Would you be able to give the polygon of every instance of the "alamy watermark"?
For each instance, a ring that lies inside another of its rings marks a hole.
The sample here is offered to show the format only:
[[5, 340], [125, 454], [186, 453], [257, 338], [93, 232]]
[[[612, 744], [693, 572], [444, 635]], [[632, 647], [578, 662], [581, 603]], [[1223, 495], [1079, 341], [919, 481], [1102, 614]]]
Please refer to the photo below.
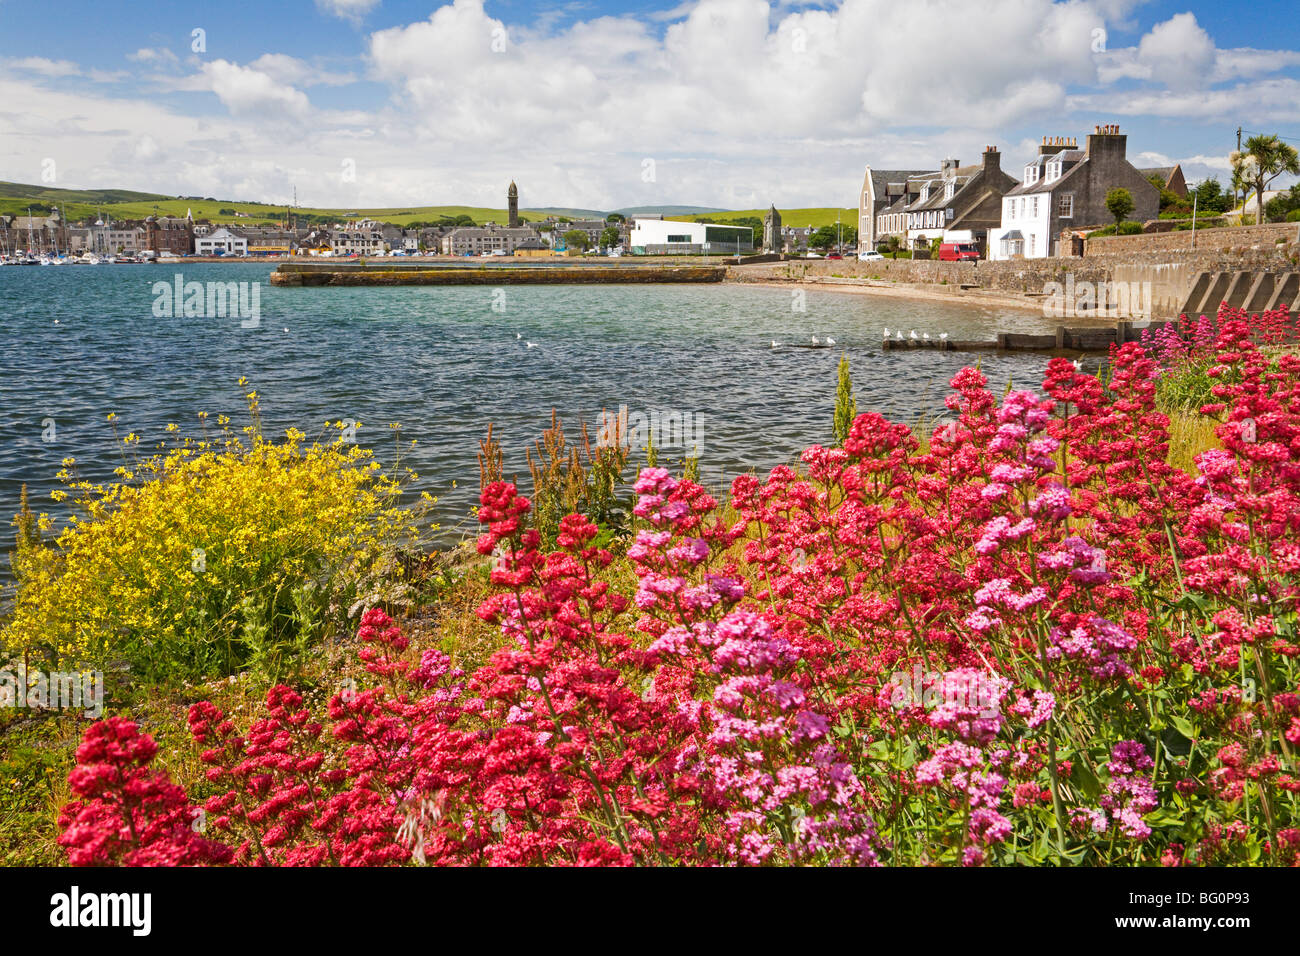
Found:
[[85, 717], [97, 719], [102, 716], [104, 701], [104, 680], [102, 671], [84, 672], [53, 672], [31, 671], [20, 665], [16, 670], [5, 668], [0, 670], [0, 708], [27, 708], [35, 710], [82, 710]]
[[1048, 282], [1043, 287], [1043, 315], [1048, 318], [1087, 317], [1150, 320], [1152, 313], [1152, 287], [1150, 282], [1076, 281], [1073, 273], [1068, 273], [1065, 282]]
[[186, 282], [182, 273], [175, 273], [172, 282], [156, 281], [151, 288], [154, 299], [152, 310], [154, 316], [161, 318], [216, 318], [237, 317], [241, 319], [241, 327], [247, 329], [260, 327], [260, 281], [226, 282]]
[[597, 447], [626, 447], [634, 451], [642, 449], [649, 443], [657, 449], [683, 449], [692, 457], [698, 457], [704, 448], [704, 417], [702, 413], [667, 409], [653, 409], [647, 412], [629, 411], [628, 405], [620, 405], [617, 414], [603, 413], [598, 426]]
[[921, 665], [917, 662], [910, 673], [896, 672], [892, 674], [888, 685], [891, 689], [889, 704], [897, 710], [919, 706], [927, 710], [933, 710], [945, 705], [970, 711], [982, 718], [993, 718], [999, 714], [1003, 692], [996, 679], [975, 671], [966, 678], [958, 680], [951, 675], [933, 671], [923, 673]]

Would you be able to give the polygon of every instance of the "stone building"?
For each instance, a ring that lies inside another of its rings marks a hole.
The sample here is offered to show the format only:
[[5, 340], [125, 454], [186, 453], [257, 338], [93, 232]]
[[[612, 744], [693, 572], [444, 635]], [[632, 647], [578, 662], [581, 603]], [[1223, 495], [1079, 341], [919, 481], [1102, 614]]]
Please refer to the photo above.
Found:
[[[882, 222], [891, 222], [897, 226], [897, 234], [903, 235], [906, 229], [901, 216], [905, 206], [919, 195], [921, 180], [938, 175], [938, 170], [876, 170], [867, 165], [860, 194], [858, 221], [858, 252], [874, 250], [887, 236], [879, 230]], [[890, 220], [880, 220], [886, 210], [892, 211], [897, 218]]]
[[518, 189], [516, 183], [512, 180], [508, 188], [508, 228], [519, 228], [521, 224], [518, 208]]
[[458, 256], [496, 254], [513, 255], [517, 247], [529, 239], [537, 239], [537, 231], [531, 227], [512, 228], [493, 225], [480, 227], [462, 227], [454, 230], [442, 239], [442, 250], [444, 254]]
[[1087, 137], [1083, 151], [1078, 149], [1075, 138], [1044, 137], [1037, 156], [1025, 166], [1021, 182], [1004, 196], [1000, 226], [989, 233], [989, 259], [1038, 258], [1056, 255], [1055, 242], [1064, 231], [1099, 227], [1113, 223], [1114, 218], [1106, 206], [1106, 193], [1118, 187], [1130, 191], [1135, 207], [1128, 217], [1137, 220], [1155, 219], [1159, 210], [1159, 190], [1126, 157], [1127, 138], [1116, 125], [1102, 125]]
[[784, 238], [782, 232], [782, 223], [780, 214], [773, 204], [764, 218], [763, 225], [763, 238], [762, 253], [780, 253], [784, 251]]
[[[916, 198], [899, 206], [905, 231], [902, 237], [905, 246], [913, 250], [928, 248], [934, 240], [986, 243], [988, 232], [1001, 224], [1002, 196], [1017, 185], [1017, 180], [1000, 169], [1000, 153], [995, 146], [987, 146], [979, 164], [963, 166], [955, 159], [944, 159], [936, 176], [911, 179], [919, 188]], [[892, 205], [881, 214], [881, 218], [896, 214]], [[892, 234], [889, 227], [882, 223], [879, 228], [884, 235]]]

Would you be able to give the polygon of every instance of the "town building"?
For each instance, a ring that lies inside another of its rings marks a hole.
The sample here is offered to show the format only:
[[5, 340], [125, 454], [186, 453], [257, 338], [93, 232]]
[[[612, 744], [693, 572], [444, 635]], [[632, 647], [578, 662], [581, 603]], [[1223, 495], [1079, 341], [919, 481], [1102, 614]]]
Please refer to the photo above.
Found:
[[[881, 230], [882, 222], [886, 221], [895, 227], [893, 233], [902, 236], [906, 230], [903, 208], [919, 194], [922, 179], [937, 176], [938, 170], [874, 170], [867, 165], [860, 194], [858, 224], [858, 252], [873, 250], [887, 237]], [[879, 218], [888, 211], [896, 218], [883, 221]]]
[[530, 226], [511, 228], [490, 224], [482, 227], [460, 227], [447, 234], [442, 241], [442, 250], [444, 254], [457, 256], [498, 254], [513, 255], [519, 245], [529, 239], [537, 239], [537, 231]]
[[68, 252], [71, 244], [68, 225], [57, 207], [52, 207], [48, 215], [18, 216], [0, 216], [0, 247], [10, 252], [29, 251], [35, 254], [60, 254]]
[[579, 219], [575, 220], [556, 222], [553, 235], [562, 242], [564, 234], [574, 230], [583, 232], [587, 237], [589, 249], [600, 248], [601, 234], [611, 224], [602, 219]]
[[372, 220], [362, 220], [331, 231], [331, 245], [334, 256], [382, 256], [385, 251], [385, 241], [383, 231], [383, 224]]
[[1148, 180], [1160, 179], [1162, 188], [1170, 191], [1185, 199], [1190, 193], [1180, 164], [1167, 167], [1161, 167], [1143, 168], [1139, 170]]
[[519, 228], [521, 224], [518, 207], [518, 189], [516, 183], [512, 180], [508, 188], [507, 200], [508, 210], [508, 228]]
[[248, 240], [244, 237], [225, 227], [220, 227], [206, 235], [195, 240], [195, 253], [202, 256], [225, 255], [234, 255], [243, 256], [248, 254]]
[[989, 258], [997, 260], [1016, 258], [1041, 258], [1055, 255], [1061, 233], [1112, 224], [1114, 218], [1106, 207], [1106, 195], [1115, 188], [1126, 188], [1134, 200], [1133, 220], [1155, 219], [1159, 209], [1159, 191], [1126, 157], [1127, 136], [1115, 125], [1096, 126], [1080, 151], [1074, 138], [1044, 137], [1037, 156], [1025, 165], [1021, 182], [1004, 195], [1001, 224], [989, 233]]
[[144, 249], [160, 254], [166, 252], [179, 256], [185, 256], [194, 252], [193, 223], [188, 217], [156, 216], [148, 216], [142, 224]]
[[516, 245], [512, 254], [517, 257], [544, 257], [552, 255], [552, 250], [541, 242], [539, 238], [528, 238]]
[[1017, 180], [1000, 169], [1000, 153], [995, 146], [987, 146], [979, 164], [961, 166], [956, 159], [944, 159], [936, 177], [919, 180], [920, 188], [915, 200], [903, 208], [906, 226], [903, 245], [914, 251], [928, 249], [935, 239], [952, 242], [972, 242], [982, 245], [986, 243], [989, 230], [1001, 225], [1002, 196], [1017, 185]]
[[667, 255], [734, 254], [753, 252], [753, 227], [718, 224], [670, 221], [659, 218], [646, 218], [636, 217], [633, 222], [630, 238], [631, 252], [640, 255]]

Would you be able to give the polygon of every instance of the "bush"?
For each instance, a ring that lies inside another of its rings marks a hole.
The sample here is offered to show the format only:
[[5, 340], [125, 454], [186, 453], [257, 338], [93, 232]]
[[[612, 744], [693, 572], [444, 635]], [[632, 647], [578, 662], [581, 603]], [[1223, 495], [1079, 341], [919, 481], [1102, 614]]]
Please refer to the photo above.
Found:
[[[63, 474], [82, 511], [50, 546], [20, 548], [15, 569], [19, 581], [12, 621], [2, 634], [7, 648], [35, 653], [55, 662], [91, 668], [124, 661], [145, 680], [194, 679], [254, 666], [273, 676], [291, 672], [304, 648], [344, 627], [351, 606], [389, 563], [400, 540], [414, 541], [413, 514], [396, 507], [397, 483], [381, 475], [369, 452], [343, 443], [305, 446], [302, 433], [290, 431], [284, 444], [268, 443], [252, 428], [251, 445], [229, 436], [223, 446], [193, 441], [119, 471], [120, 481], [102, 487], [76, 480], [72, 459]], [[42, 518], [42, 530], [50, 531], [50, 518]]]
[[1287, 213], [1285, 221], [1290, 222], [1300, 222], [1300, 209], [1294, 209]]
[[1143, 226], [1140, 222], [1128, 220], [1119, 223], [1117, 229], [1117, 235], [1134, 235], [1143, 233]]

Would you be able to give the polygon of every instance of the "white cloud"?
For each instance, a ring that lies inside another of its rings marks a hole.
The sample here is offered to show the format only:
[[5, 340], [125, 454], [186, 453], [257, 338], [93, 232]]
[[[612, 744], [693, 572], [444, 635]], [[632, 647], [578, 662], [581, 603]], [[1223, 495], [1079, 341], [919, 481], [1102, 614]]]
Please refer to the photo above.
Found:
[[379, 4], [380, 0], [316, 0], [316, 7], [323, 12], [340, 18], [357, 22]]
[[[1154, 127], [1174, 134], [1130, 138], [1131, 147], [1164, 156], [1212, 151], [1200, 125], [1242, 115], [1270, 124], [1300, 119], [1300, 82], [1284, 74], [1300, 62], [1300, 52], [1220, 49], [1189, 13], [1149, 27], [1130, 48], [1093, 53], [1094, 33], [1142, 10], [1137, 0], [930, 0], [923, 14], [895, 0], [846, 0], [835, 6], [743, 0], [690, 0], [662, 16], [589, 15], [571, 3], [560, 18], [515, 23], [490, 14], [481, 0], [454, 0], [438, 5], [427, 19], [369, 33], [355, 62], [269, 51], [245, 62], [191, 59], [187, 76], [171, 51], [145, 48], [129, 54], [155, 98], [112, 96], [85, 83], [1, 60], [0, 143], [24, 164], [69, 150], [83, 183], [282, 202], [296, 184], [306, 204], [369, 206], [459, 203], [500, 206], [509, 179], [519, 181], [524, 204], [598, 207], [666, 203], [748, 207], [852, 204], [865, 165], [930, 167], [943, 155], [974, 161], [986, 143], [1001, 144], [1006, 169], [1033, 153], [1037, 133], [1077, 133], [1119, 116], [1168, 118]], [[66, 83], [86, 85], [77, 97], [54, 92]], [[360, 17], [372, 4], [331, 5]], [[357, 169], [354, 182], [339, 175], [346, 159]], [[377, 83], [389, 95], [360, 100]]]
[[2, 62], [5, 67], [12, 70], [36, 74], [50, 78], [79, 75], [81, 71], [77, 64], [67, 60], [57, 60], [36, 56], [19, 58], [5, 58]]
[[262, 117], [301, 120], [306, 118], [311, 108], [307, 95], [280, 81], [266, 72], [219, 59], [203, 65], [201, 72], [209, 86], [233, 116]]

